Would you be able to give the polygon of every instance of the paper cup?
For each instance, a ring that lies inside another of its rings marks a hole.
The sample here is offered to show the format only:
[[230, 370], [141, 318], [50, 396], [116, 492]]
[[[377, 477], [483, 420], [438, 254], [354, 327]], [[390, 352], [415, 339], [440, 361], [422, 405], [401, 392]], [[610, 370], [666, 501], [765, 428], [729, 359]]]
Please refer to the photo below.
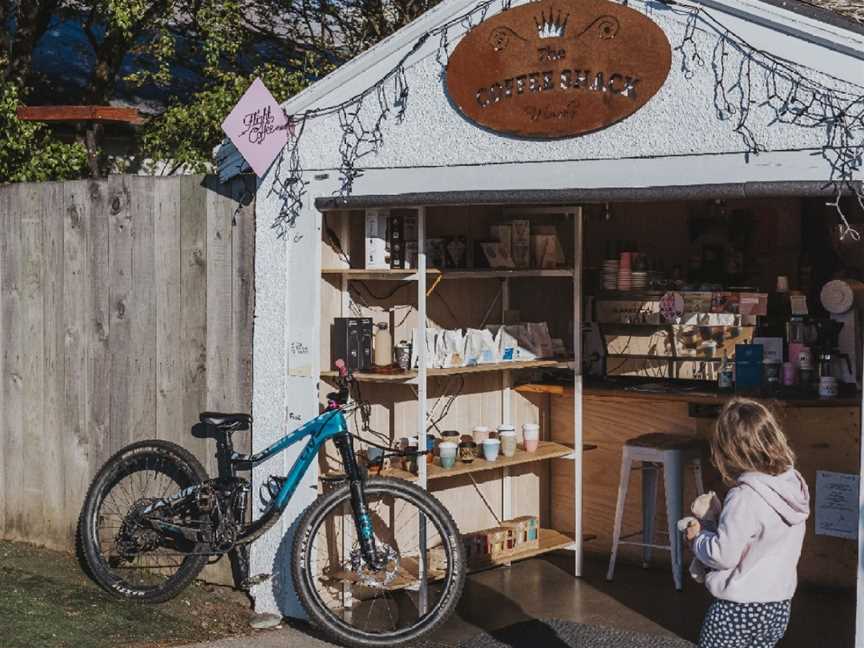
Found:
[[539, 424], [533, 423], [525, 423], [522, 427], [523, 441], [526, 452], [535, 452], [539, 445]]
[[499, 431], [498, 437], [500, 442], [501, 453], [506, 457], [511, 457], [515, 455], [517, 444], [517, 436], [515, 430], [510, 429], [510, 430]]
[[464, 440], [459, 445], [459, 458], [464, 463], [472, 463], [476, 455], [476, 443], [472, 440]]
[[440, 463], [442, 468], [447, 469], [453, 468], [456, 460], [458, 447], [456, 443], [448, 441], [443, 441], [438, 446]]
[[474, 427], [473, 432], [473, 439], [476, 444], [481, 445], [485, 439], [489, 438], [491, 431], [489, 427], [483, 425]]
[[486, 460], [491, 462], [496, 461], [499, 451], [501, 443], [498, 439], [488, 439], [488, 438], [483, 441], [482, 446], [483, 455]]

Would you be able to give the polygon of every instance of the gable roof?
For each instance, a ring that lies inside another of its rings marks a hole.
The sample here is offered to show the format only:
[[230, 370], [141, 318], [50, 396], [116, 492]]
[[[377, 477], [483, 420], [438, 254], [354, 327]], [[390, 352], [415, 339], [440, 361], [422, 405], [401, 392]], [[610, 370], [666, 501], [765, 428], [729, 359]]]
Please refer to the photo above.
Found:
[[858, 0], [760, 0], [764, 3], [779, 7], [824, 23], [864, 35], [864, 2]]
[[[716, 0], [690, 0], [697, 4], [788, 33], [789, 35], [840, 51], [864, 60], [864, 24], [856, 19], [864, 20], [864, 5], [861, 0]], [[346, 87], [359, 82], [371, 86], [388, 67], [382, 64], [390, 58], [393, 65], [421, 36], [478, 4], [478, 0], [443, 0], [439, 4], [386, 38], [287, 100], [282, 106], [287, 114], [296, 114], [315, 107], [337, 103], [340, 99], [330, 95], [350, 96], [355, 93], [346, 93]], [[226, 139], [214, 152], [220, 177], [223, 182], [235, 175], [250, 169], [232, 143]]]

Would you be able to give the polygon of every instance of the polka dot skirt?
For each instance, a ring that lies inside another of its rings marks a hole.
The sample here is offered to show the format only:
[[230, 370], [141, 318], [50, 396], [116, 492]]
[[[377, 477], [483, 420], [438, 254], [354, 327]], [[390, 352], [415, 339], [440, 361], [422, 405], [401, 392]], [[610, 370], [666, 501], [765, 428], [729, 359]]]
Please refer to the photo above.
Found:
[[784, 635], [790, 618], [791, 600], [766, 603], [738, 603], [715, 599], [707, 611], [700, 634], [698, 648], [773, 648]]

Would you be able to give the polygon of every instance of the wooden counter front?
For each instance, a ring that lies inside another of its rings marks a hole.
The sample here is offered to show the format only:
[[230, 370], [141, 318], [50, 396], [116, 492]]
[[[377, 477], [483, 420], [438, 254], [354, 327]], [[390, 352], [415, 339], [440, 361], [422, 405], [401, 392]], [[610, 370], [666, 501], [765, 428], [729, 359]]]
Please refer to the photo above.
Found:
[[[628, 439], [650, 432], [694, 434], [708, 439], [715, 419], [691, 415], [691, 403], [704, 405], [721, 404], [730, 396], [714, 394], [668, 394], [635, 392], [605, 387], [586, 387], [583, 392], [583, 440], [597, 448], [585, 454], [583, 461], [583, 531], [598, 537], [585, 545], [585, 552], [609, 557], [623, 443]], [[811, 506], [815, 506], [816, 470], [859, 473], [860, 409], [853, 399], [822, 401], [812, 399], [804, 401], [784, 400], [771, 402], [797, 456], [797, 467], [806, 479], [811, 491]], [[815, 511], [808, 520], [804, 548], [799, 567], [799, 578], [803, 582], [826, 586], [854, 587], [857, 567], [856, 543], [851, 540], [814, 535]], [[573, 465], [569, 462], [554, 462], [552, 469], [552, 517], [554, 528], [573, 528]], [[574, 405], [572, 389], [556, 387], [549, 397], [550, 430], [553, 441], [572, 438]], [[634, 471], [631, 477], [623, 534], [641, 530], [641, 473]], [[724, 495], [726, 489], [706, 457], [703, 461], [705, 468], [705, 487]], [[641, 548], [621, 546], [620, 558], [641, 564]], [[659, 492], [657, 529], [666, 529], [665, 508], [661, 487]], [[685, 504], [696, 496], [692, 478], [685, 475]], [[655, 562], [668, 564], [668, 552], [655, 552]], [[703, 414], [711, 417], [711, 410], [702, 409]]]

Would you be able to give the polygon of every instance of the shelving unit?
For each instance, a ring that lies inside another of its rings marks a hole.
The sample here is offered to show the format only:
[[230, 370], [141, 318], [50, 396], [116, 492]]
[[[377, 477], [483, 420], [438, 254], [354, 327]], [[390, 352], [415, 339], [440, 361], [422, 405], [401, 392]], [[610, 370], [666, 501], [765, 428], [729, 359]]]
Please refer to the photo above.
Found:
[[[572, 277], [574, 273], [573, 269], [545, 269], [501, 270], [483, 269], [473, 270], [451, 269], [446, 270], [432, 269], [426, 269], [427, 276], [436, 276], [440, 275], [445, 279], [487, 279]], [[360, 280], [414, 281], [417, 277], [417, 270], [379, 269], [324, 268], [321, 274], [325, 276], [337, 276]]]
[[[570, 364], [568, 360], [545, 359], [543, 360], [520, 361], [482, 364], [469, 366], [446, 368], [435, 368], [427, 369], [427, 377], [450, 376], [464, 374], [500, 372], [543, 368], [566, 367]], [[405, 383], [417, 379], [418, 371], [412, 370], [407, 372], [384, 373], [360, 372], [353, 374], [354, 378], [362, 382]], [[320, 372], [323, 379], [334, 379], [338, 376], [338, 372], [332, 370]]]
[[[493, 463], [479, 457], [469, 464], [458, 462], [450, 469], [445, 469], [437, 464], [427, 465], [427, 481], [437, 480], [455, 477], [471, 473], [475, 473], [492, 470], [501, 470], [523, 464], [551, 459], [572, 457], [574, 449], [557, 443], [545, 441], [540, 443], [536, 452], [530, 453], [519, 449], [513, 457], [499, 456]], [[382, 476], [399, 478], [411, 481], [417, 480], [417, 476], [399, 468], [391, 468], [380, 472]]]
[[[373, 402], [371, 427], [379, 434], [377, 440], [396, 444], [401, 436], [418, 436], [423, 451], [430, 420], [440, 416], [439, 402], [450, 395], [447, 391], [456, 379], [466, 388], [454, 398], [453, 407], [436, 427], [468, 433], [479, 423], [493, 427], [499, 423], [541, 422], [542, 442], [534, 454], [520, 450], [511, 458], [500, 457], [493, 463], [480, 458], [469, 464], [458, 463], [450, 470], [420, 461], [416, 475], [394, 466], [382, 475], [407, 479], [433, 491], [450, 511], [463, 533], [495, 526], [500, 521], [532, 513], [540, 518], [540, 545], [516, 552], [483, 567], [504, 564], [565, 548], [574, 553], [574, 573], [581, 571], [581, 512], [577, 512], [575, 529], [553, 529], [548, 525], [551, 485], [550, 461], [566, 461], [581, 473], [582, 442], [580, 425], [574, 430], [572, 442], [549, 441], [549, 419], [524, 393], [514, 390], [514, 379], [530, 370], [580, 367], [581, 337], [567, 324], [581, 320], [580, 287], [581, 211], [577, 208], [540, 208], [509, 210], [496, 207], [458, 208], [467, 218], [453, 218], [444, 207], [429, 213], [423, 206], [414, 210], [417, 218], [417, 267], [409, 270], [351, 268], [363, 259], [362, 212], [327, 212], [328, 226], [337, 235], [339, 244], [335, 249], [326, 235], [322, 238], [321, 273], [322, 298], [321, 393], [324, 397], [337, 373], [331, 369], [328, 329], [334, 317], [369, 316], [381, 320], [380, 308], [401, 313], [393, 341], [408, 339], [413, 328], [418, 339], [425, 339], [427, 322], [439, 328], [480, 328], [487, 323], [502, 323], [512, 308], [522, 311], [522, 321], [549, 321], [557, 327], [552, 336], [570, 339], [571, 357], [433, 369], [421, 349], [416, 370], [395, 373], [355, 372], [354, 377], [364, 385], [363, 398]], [[478, 226], [467, 240], [477, 239], [489, 225], [517, 218], [554, 224], [565, 248], [567, 267], [551, 269], [426, 269], [426, 238], [465, 233], [460, 228]], [[573, 500], [578, 508], [580, 483], [576, 482]], [[579, 389], [581, 377], [574, 370], [574, 383]], [[396, 580], [412, 581], [408, 572]], [[393, 587], [410, 586], [394, 582]]]

